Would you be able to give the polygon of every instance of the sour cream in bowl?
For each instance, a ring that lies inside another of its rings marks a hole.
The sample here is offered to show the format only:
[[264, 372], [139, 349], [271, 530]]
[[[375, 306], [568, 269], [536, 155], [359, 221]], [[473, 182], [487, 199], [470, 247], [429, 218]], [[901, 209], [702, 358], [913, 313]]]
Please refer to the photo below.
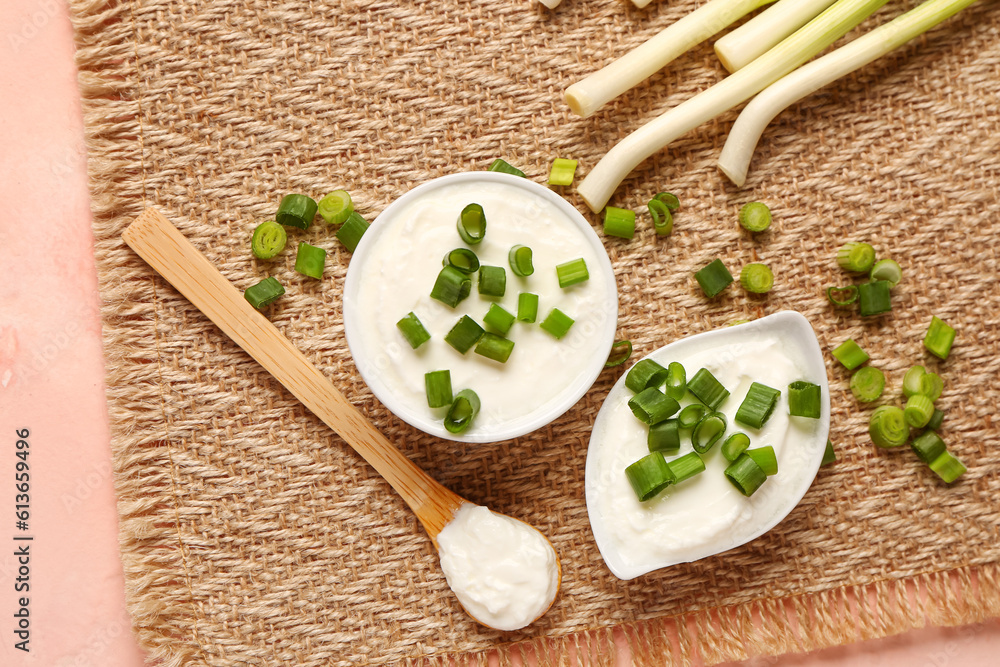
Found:
[[[684, 365], [688, 380], [704, 367], [731, 393], [717, 409], [727, 416], [726, 434], [703, 456], [705, 471], [669, 487], [645, 502], [640, 501], [626, 477], [625, 468], [648, 454], [647, 427], [633, 415], [627, 403], [634, 394], [625, 386], [625, 373], [611, 390], [596, 419], [588, 449], [585, 480], [588, 515], [599, 550], [612, 573], [625, 580], [665, 567], [708, 557], [737, 547], [769, 531], [790, 513], [808, 490], [821, 464], [829, 432], [830, 414], [829, 388], [821, 349], [809, 322], [798, 312], [785, 311], [744, 324], [687, 337], [654, 351], [648, 357], [666, 368], [672, 361]], [[749, 497], [743, 496], [723, 474], [729, 463], [721, 453], [723, 440], [735, 431], [749, 435], [751, 448], [773, 446], [779, 468]], [[760, 430], [736, 422], [733, 417], [754, 381], [782, 392], [771, 414]], [[788, 385], [801, 379], [821, 387], [820, 418], [789, 416]], [[688, 431], [682, 430], [679, 450], [666, 456], [669, 461], [693, 451]], [[695, 402], [689, 391], [681, 406]]]
[[[468, 442], [493, 442], [522, 436], [558, 418], [585, 394], [604, 367], [617, 327], [617, 291], [613, 270], [602, 243], [586, 219], [558, 194], [525, 178], [497, 172], [470, 172], [440, 177], [415, 188], [388, 206], [375, 220], [352, 255], [344, 287], [344, 322], [347, 341], [360, 374], [378, 399], [399, 418], [421, 430], [440, 437]], [[482, 325], [492, 303], [516, 316], [521, 292], [539, 295], [536, 322], [515, 321], [505, 336], [515, 344], [508, 360], [504, 364], [471, 351], [462, 354], [444, 339], [463, 314]], [[453, 308], [430, 296], [445, 255], [456, 248], [471, 248], [482, 265], [504, 268], [507, 286], [502, 298], [479, 295], [477, 272], [472, 275], [471, 294]], [[444, 428], [445, 409], [428, 407], [424, 373], [448, 369], [454, 393], [471, 388], [481, 400], [481, 410], [467, 430], [455, 435]], [[461, 212], [469, 203], [481, 204], [487, 221], [484, 241], [474, 245], [464, 243], [455, 226]], [[412, 311], [432, 337], [414, 350], [399, 331], [396, 323]], [[555, 266], [583, 258], [590, 278], [567, 288], [560, 288]], [[513, 274], [507, 256], [515, 244], [531, 247], [534, 272], [524, 278]], [[575, 321], [560, 340], [539, 326], [554, 307]]]

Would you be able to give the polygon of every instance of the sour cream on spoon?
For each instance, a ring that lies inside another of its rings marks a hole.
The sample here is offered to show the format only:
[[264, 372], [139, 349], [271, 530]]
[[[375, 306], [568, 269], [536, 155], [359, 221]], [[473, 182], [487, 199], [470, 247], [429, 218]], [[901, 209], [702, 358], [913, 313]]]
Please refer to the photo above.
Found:
[[454, 517], [437, 536], [441, 565], [450, 586], [467, 612], [483, 624], [496, 629], [508, 631], [523, 628], [546, 612], [559, 590], [560, 564], [552, 545], [533, 527], [509, 516], [493, 513], [487, 507], [465, 504], [457, 511]]

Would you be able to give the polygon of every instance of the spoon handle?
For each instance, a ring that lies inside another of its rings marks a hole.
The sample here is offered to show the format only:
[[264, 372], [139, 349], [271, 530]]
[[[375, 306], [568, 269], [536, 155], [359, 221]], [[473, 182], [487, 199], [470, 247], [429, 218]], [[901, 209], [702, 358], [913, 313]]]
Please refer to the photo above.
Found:
[[121, 236], [130, 247], [326, 424], [336, 432], [385, 478], [416, 514], [435, 543], [438, 534], [464, 500], [438, 483], [393, 446], [293, 344], [265, 317], [247, 302], [243, 295], [214, 266], [169, 220], [156, 210], [148, 207], [127, 227]]

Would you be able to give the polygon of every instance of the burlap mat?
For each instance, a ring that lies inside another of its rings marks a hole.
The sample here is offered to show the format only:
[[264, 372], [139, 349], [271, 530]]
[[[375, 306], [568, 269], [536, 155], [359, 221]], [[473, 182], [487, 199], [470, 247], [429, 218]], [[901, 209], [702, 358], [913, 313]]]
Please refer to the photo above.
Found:
[[[340, 291], [349, 256], [320, 224], [303, 237], [332, 251], [322, 283], [294, 275], [290, 253], [274, 266], [251, 260], [247, 235], [288, 190], [320, 195], [339, 186], [350, 190], [368, 219], [408, 189], [435, 176], [481, 168], [500, 155], [543, 183], [553, 157], [578, 157], [583, 175], [615, 141], [653, 116], [723, 76], [709, 45], [703, 45], [590, 120], [576, 119], [560, 99], [562, 89], [699, 5], [693, 0], [656, 3], [643, 12], [620, 0], [569, 0], [551, 13], [530, 0], [375, 2], [328, 0], [72, 0], [89, 147], [123, 556], [130, 608], [142, 646], [166, 665], [373, 665], [494, 648], [525, 640], [544, 663], [563, 661], [588, 629], [601, 662], [611, 659], [608, 628], [620, 626], [644, 663], [683, 663], [697, 652], [705, 662], [825, 646], [933, 623], [962, 623], [1000, 614], [1000, 482], [995, 415], [1000, 394], [1000, 289], [996, 240], [1000, 230], [1000, 13], [995, 2], [981, 2], [914, 44], [824, 90], [782, 115], [765, 135], [744, 190], [729, 185], [713, 166], [734, 112], [687, 136], [634, 172], [611, 203], [640, 210], [655, 191], [669, 188], [684, 200], [673, 237], [656, 240], [645, 217], [634, 241], [605, 238], [620, 288], [619, 336], [633, 339], [638, 356], [688, 334], [791, 307], [809, 317], [825, 350], [853, 336], [888, 373], [894, 397], [907, 366], [925, 362], [945, 377], [943, 437], [970, 468], [960, 483], [949, 489], [907, 451], [877, 451], [865, 433], [868, 414], [847, 392], [847, 374], [829, 357], [837, 464], [823, 469], [798, 508], [770, 533], [730, 553], [623, 582], [611, 576], [595, 548], [584, 505], [584, 460], [593, 417], [620, 370], [606, 371], [583, 400], [553, 425], [525, 438], [493, 445], [460, 445], [423, 436], [385, 411], [359, 379], [343, 337]], [[468, 619], [448, 590], [430, 542], [404, 504], [372, 470], [121, 242], [121, 229], [147, 205], [158, 206], [241, 289], [274, 272], [290, 287], [270, 317], [399, 447], [444, 484], [474, 501], [522, 518], [547, 533], [563, 557], [562, 593], [547, 616], [523, 633], [491, 633]], [[866, 239], [905, 268], [891, 315], [868, 322], [826, 304], [822, 287], [845, 280], [831, 259], [842, 241]], [[749, 298], [737, 287], [710, 303], [699, 293], [691, 273], [717, 255], [733, 268], [759, 258], [776, 270], [776, 289], [764, 299]], [[920, 343], [933, 313], [959, 330], [950, 360], [938, 364]], [[735, 212], [751, 198], [773, 206], [774, 230], [755, 239], [739, 231]]]

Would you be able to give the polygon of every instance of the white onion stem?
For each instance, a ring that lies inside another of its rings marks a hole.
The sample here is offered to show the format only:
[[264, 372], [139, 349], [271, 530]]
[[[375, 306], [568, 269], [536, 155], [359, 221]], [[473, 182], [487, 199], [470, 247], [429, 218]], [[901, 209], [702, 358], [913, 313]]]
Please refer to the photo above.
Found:
[[792, 35], [742, 69], [634, 131], [610, 150], [579, 185], [578, 191], [590, 209], [596, 212], [603, 208], [621, 181], [641, 162], [690, 130], [741, 103], [808, 60], [842, 36], [884, 4], [888, 0], [838, 0], [835, 4]]
[[676, 58], [753, 10], [774, 0], [712, 0], [675, 22], [647, 41], [601, 69], [569, 87], [564, 94], [566, 102], [574, 112], [583, 117], [588, 117], [608, 102], [635, 86], [664, 67]]
[[737, 71], [793, 33], [830, 6], [837, 0], [780, 0], [755, 17], [718, 39], [714, 45], [716, 55], [729, 72]]
[[719, 159], [719, 167], [732, 182], [739, 186], [744, 184], [749, 164], [756, 146], [766, 126], [784, 109], [826, 85], [856, 70], [901, 46], [965, 8], [976, 0], [928, 0], [914, 9], [871, 31], [842, 47], [798, 69], [765, 89], [748, 104], [738, 117], [730, 132]]

